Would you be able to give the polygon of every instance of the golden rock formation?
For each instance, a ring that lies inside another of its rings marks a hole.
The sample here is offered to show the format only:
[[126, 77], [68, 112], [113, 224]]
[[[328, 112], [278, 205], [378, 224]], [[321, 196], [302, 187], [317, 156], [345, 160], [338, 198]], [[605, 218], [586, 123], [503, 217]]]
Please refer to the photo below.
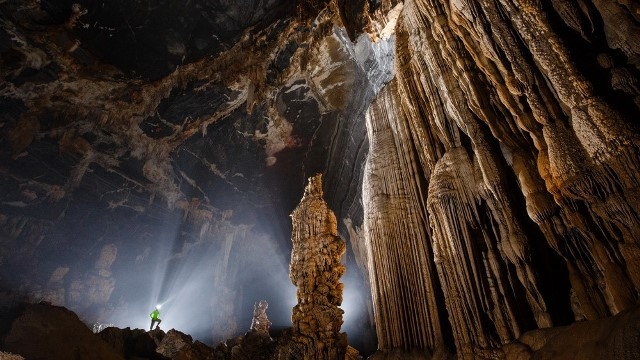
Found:
[[[433, 348], [441, 343], [440, 320], [436, 303], [434, 284], [436, 275], [433, 264], [430, 260], [433, 256], [428, 240], [427, 225], [422, 217], [420, 207], [425, 205], [416, 201], [423, 190], [416, 184], [406, 181], [414, 176], [401, 175], [406, 171], [411, 175], [413, 158], [411, 152], [403, 152], [403, 144], [395, 142], [394, 133], [405, 129], [393, 128], [397, 121], [390, 118], [396, 115], [386, 111], [393, 108], [394, 97], [382, 95], [371, 107], [367, 119], [367, 128], [370, 145], [370, 153], [366, 164], [363, 183], [364, 229], [367, 239], [368, 268], [370, 273], [376, 324], [385, 324], [377, 327], [379, 348], [384, 349], [403, 347], [407, 344], [421, 348]], [[382, 91], [386, 94], [392, 94], [387, 90]]]
[[343, 310], [339, 308], [342, 302], [343, 285], [339, 280], [346, 270], [340, 260], [346, 249], [345, 243], [337, 234], [337, 224], [335, 216], [323, 199], [322, 181], [321, 174], [310, 178], [301, 201], [291, 215], [293, 227], [291, 239], [293, 243], [290, 268], [290, 277], [297, 290], [298, 304], [293, 308], [292, 314], [294, 350], [287, 358], [294, 359], [344, 359], [347, 351], [346, 333], [339, 333], [343, 322]]

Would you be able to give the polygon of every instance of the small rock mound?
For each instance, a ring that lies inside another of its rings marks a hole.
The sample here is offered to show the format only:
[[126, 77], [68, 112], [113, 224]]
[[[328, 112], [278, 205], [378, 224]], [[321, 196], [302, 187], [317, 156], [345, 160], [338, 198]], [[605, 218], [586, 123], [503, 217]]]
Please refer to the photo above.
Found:
[[0, 351], [0, 360], [24, 360], [24, 358], [22, 356], [14, 354], [3, 352]]
[[11, 324], [9, 331], [2, 343], [3, 350], [20, 355], [29, 360], [57, 360], [80, 359], [113, 360], [121, 360], [125, 358], [95, 334], [80, 320], [76, 314], [65, 308], [45, 303], [29, 304], [18, 314]]

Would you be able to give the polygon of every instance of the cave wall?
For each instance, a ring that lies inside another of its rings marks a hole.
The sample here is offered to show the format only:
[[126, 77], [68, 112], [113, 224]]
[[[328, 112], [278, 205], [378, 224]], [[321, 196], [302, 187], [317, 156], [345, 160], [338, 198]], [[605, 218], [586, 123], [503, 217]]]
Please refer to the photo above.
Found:
[[[365, 250], [359, 252], [368, 262], [380, 348], [435, 348], [441, 344], [455, 347], [463, 359], [490, 356], [491, 350], [518, 338], [523, 331], [613, 315], [638, 303], [639, 240], [638, 235], [638, 108], [637, 6], [621, 2], [457, 1], [406, 0], [395, 32], [396, 78], [381, 91], [366, 114], [370, 146], [363, 184]], [[446, 308], [446, 315], [438, 316], [436, 310]]]

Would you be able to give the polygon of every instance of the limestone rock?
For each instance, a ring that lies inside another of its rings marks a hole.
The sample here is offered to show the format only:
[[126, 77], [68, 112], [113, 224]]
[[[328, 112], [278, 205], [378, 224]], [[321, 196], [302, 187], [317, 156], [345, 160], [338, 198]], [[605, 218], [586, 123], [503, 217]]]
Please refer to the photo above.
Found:
[[[640, 307], [636, 306], [613, 317], [576, 323], [563, 327], [536, 330], [523, 334], [519, 340], [521, 348], [520, 352], [505, 351], [505, 360], [528, 359], [544, 360], [561, 359], [582, 359], [589, 360], [601, 359], [605, 360], [612, 359], [637, 359], [640, 355], [640, 350], [637, 345], [640, 341]], [[518, 345], [517, 342], [509, 345]]]
[[179, 331], [172, 329], [167, 332], [160, 330], [147, 331], [140, 329], [136, 329], [132, 330], [128, 328], [122, 329], [111, 327], [105, 329], [99, 333], [99, 336], [116, 350], [120, 354], [127, 359], [154, 359], [191, 360], [210, 360], [214, 359], [214, 349], [199, 341], [193, 341], [190, 335], [185, 334]]
[[367, 359], [370, 360], [399, 360], [403, 359], [412, 360], [431, 360], [432, 358], [429, 353], [413, 350], [415, 351], [406, 351], [399, 349], [394, 350], [384, 351], [379, 351], [374, 354]]
[[269, 329], [271, 325], [266, 312], [268, 307], [268, 304], [266, 300], [260, 300], [254, 304], [254, 311], [251, 325], [250, 330], [255, 330], [253, 331], [259, 332], [268, 336], [269, 334]]
[[267, 300], [260, 300], [254, 304], [254, 310], [253, 317], [250, 329], [243, 335], [228, 339], [217, 348], [218, 352], [224, 353], [225, 358], [237, 360], [266, 359], [271, 359], [276, 351], [276, 341], [272, 339], [269, 333], [269, 328], [271, 323], [268, 319], [266, 312], [268, 305]]
[[[1, 359], [67, 359], [69, 355], [82, 359], [132, 359], [211, 360], [231, 359], [235, 360], [302, 359], [314, 358], [309, 354], [304, 355], [305, 347], [299, 345], [300, 335], [288, 330], [274, 339], [252, 330], [246, 334], [226, 341], [214, 349], [198, 341], [192, 342], [190, 336], [175, 330], [164, 333], [161, 329], [149, 332], [139, 329], [129, 329], [107, 328], [99, 334], [92, 334], [72, 312], [60, 307], [40, 303], [14, 309], [9, 332], [3, 339], [2, 347], [10, 352], [0, 352]], [[636, 306], [613, 317], [576, 323], [568, 326], [540, 329], [526, 332], [518, 339], [505, 345], [493, 352], [476, 352], [476, 359], [532, 360], [537, 359], [583, 359], [626, 360], [637, 359], [640, 351], [637, 345], [640, 340], [640, 307]], [[432, 353], [428, 351], [399, 349], [379, 351], [368, 359], [420, 359], [449, 360], [457, 357], [440, 347]], [[360, 358], [357, 350], [347, 346], [345, 359], [355, 360]]]
[[[546, 7], [541, 2], [406, 0], [395, 28], [396, 75], [371, 105], [366, 116], [370, 146], [363, 182], [364, 228], [374, 306], [380, 348], [386, 350], [402, 348], [435, 349], [442, 343], [455, 347], [459, 359], [471, 359], [498, 356], [498, 349], [531, 329], [567, 324], [578, 318], [595, 319], [616, 314], [638, 302], [638, 235], [637, 224], [639, 172], [635, 170], [640, 143], [637, 128], [631, 119], [638, 116], [636, 74], [627, 81], [613, 80], [612, 66], [637, 71], [635, 44], [638, 36], [623, 37], [608, 22], [616, 18], [623, 28], [634, 28], [632, 11], [615, 3], [554, 1]], [[529, 350], [511, 347], [513, 353], [525, 357]], [[618, 50], [628, 53], [627, 57], [606, 58]], [[584, 69], [603, 66], [596, 75]], [[607, 42], [595, 40], [604, 31]], [[594, 19], [607, 19], [603, 25]]]
[[24, 357], [18, 355], [5, 352], [0, 352], [0, 359], [5, 360], [24, 360]]
[[345, 360], [358, 360], [362, 358], [359, 355], [359, 351], [356, 349], [350, 346], [347, 346], [345, 357]]
[[[146, 358], [151, 358], [156, 354], [155, 350], [158, 345], [152, 336], [153, 333], [149, 333], [142, 329], [131, 329], [129, 328], [121, 329], [114, 327], [108, 327], [98, 333], [101, 338], [118, 352], [128, 359], [133, 357]], [[164, 335], [164, 332], [156, 334], [160, 334]], [[160, 344], [160, 339], [156, 341]]]
[[172, 329], [167, 332], [167, 334], [162, 339], [162, 340], [156, 349], [156, 352], [161, 355], [169, 358], [173, 358], [184, 349], [190, 346], [193, 342], [191, 336], [182, 333]]
[[235, 360], [250, 360], [254, 359], [259, 360], [263, 360], [272, 359], [276, 350], [276, 341], [269, 336], [261, 332], [251, 330], [243, 335], [236, 338], [227, 340], [224, 344], [227, 358]]
[[117, 256], [117, 247], [113, 244], [110, 244], [103, 246], [101, 250], [97, 260], [95, 261], [94, 268], [100, 276], [105, 277], [110, 277], [111, 273], [110, 269]]
[[322, 178], [320, 173], [310, 178], [301, 201], [291, 215], [293, 227], [291, 238], [293, 243], [290, 268], [290, 279], [297, 288], [298, 303], [293, 309], [291, 339], [292, 343], [289, 348], [279, 348], [278, 359], [345, 359], [347, 349], [346, 334], [340, 332], [343, 310], [339, 308], [342, 302], [343, 284], [339, 281], [346, 269], [341, 263], [341, 258], [346, 249], [344, 242], [337, 234], [337, 224], [335, 216], [323, 200]]
[[[66, 305], [81, 309], [85, 309], [95, 305], [105, 305], [110, 299], [111, 295], [114, 290], [116, 285], [116, 281], [110, 269], [117, 256], [117, 247], [113, 244], [104, 245], [94, 263], [93, 269], [82, 277], [74, 279], [70, 284], [67, 290]], [[92, 314], [94, 317], [99, 318], [102, 314]]]
[[48, 302], [52, 304], [61, 306], [65, 305], [66, 298], [66, 292], [64, 280], [65, 275], [70, 271], [69, 267], [65, 266], [60, 266], [54, 270], [45, 288], [39, 296], [41, 296], [42, 300]]

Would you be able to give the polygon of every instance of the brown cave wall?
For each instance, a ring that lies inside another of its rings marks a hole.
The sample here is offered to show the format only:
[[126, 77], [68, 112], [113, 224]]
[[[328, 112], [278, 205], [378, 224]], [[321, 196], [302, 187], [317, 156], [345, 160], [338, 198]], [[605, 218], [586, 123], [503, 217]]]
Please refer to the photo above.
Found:
[[[378, 95], [368, 112], [367, 123], [370, 148], [363, 182], [364, 234], [380, 349], [403, 348], [435, 348], [443, 337], [465, 358], [478, 357], [518, 338], [523, 331], [612, 315], [637, 304], [640, 272], [638, 137], [637, 124], [639, 91], [637, 85], [638, 31], [623, 33], [612, 24], [636, 30], [637, 16], [632, 5], [611, 2], [470, 1], [406, 0], [396, 30], [396, 78]], [[437, 308], [446, 307], [446, 315], [437, 317]], [[442, 287], [442, 297], [429, 287]], [[625, 73], [624, 82], [617, 73]]]

